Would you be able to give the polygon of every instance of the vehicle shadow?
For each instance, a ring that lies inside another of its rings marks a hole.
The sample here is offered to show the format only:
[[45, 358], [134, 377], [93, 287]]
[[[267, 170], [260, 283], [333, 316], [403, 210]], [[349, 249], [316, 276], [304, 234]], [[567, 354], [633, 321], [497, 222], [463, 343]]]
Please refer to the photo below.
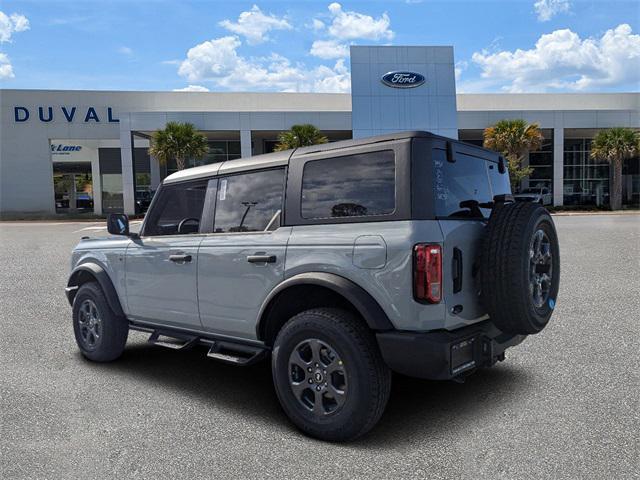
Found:
[[[279, 429], [286, 428], [290, 425], [280, 407], [273, 387], [269, 361], [243, 368], [224, 364], [205, 357], [206, 349], [198, 347], [188, 351], [180, 352], [142, 343], [128, 345], [123, 355], [117, 362], [96, 366], [96, 368], [106, 368], [119, 374], [135, 377], [136, 381], [160, 385], [189, 397], [197, 397], [207, 404], [232, 411], [236, 414], [255, 419], [261, 423], [271, 423]], [[410, 444], [418, 437], [449, 435], [467, 419], [503, 406], [505, 397], [518, 394], [529, 381], [526, 372], [508, 364], [501, 364], [492, 369], [482, 370], [471, 376], [464, 384], [428, 381], [395, 375], [389, 404], [378, 426], [370, 434], [349, 445], [353, 448], [377, 449]]]

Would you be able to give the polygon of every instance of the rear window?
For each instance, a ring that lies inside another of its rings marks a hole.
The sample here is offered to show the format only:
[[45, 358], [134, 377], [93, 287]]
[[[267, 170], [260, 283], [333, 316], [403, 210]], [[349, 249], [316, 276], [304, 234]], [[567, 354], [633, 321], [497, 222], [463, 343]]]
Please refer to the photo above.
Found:
[[434, 173], [433, 177], [434, 187], [436, 216], [441, 217], [484, 218], [488, 217], [491, 209], [479, 208], [479, 204], [493, 201], [493, 195], [509, 192], [504, 189], [508, 187], [508, 174], [499, 174], [497, 164], [480, 158], [457, 152], [455, 158], [456, 162], [447, 162], [446, 151], [442, 149], [433, 149]]
[[312, 161], [306, 163], [303, 170], [301, 209], [302, 217], [306, 219], [314, 219], [344, 217], [356, 217], [392, 214], [395, 210], [395, 156], [392, 150], [381, 151]]

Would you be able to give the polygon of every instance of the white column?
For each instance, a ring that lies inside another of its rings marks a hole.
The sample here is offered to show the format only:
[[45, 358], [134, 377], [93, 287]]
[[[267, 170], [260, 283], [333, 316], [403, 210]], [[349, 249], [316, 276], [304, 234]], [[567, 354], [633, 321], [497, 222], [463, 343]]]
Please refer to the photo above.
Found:
[[564, 127], [556, 127], [553, 131], [554, 142], [553, 143], [553, 206], [563, 206], [563, 201], [564, 189], [563, 185], [564, 163]]
[[151, 190], [157, 190], [158, 186], [159, 186], [161, 181], [160, 176], [160, 166], [158, 161], [155, 157], [151, 156], [149, 157], [150, 167], [150, 184]]
[[102, 215], [102, 190], [100, 173], [99, 162], [99, 149], [96, 149], [96, 153], [94, 157], [91, 161], [92, 186], [94, 209], [94, 213], [98, 215]]
[[251, 136], [251, 130], [240, 130], [241, 153], [241, 157], [243, 158], [252, 156], [252, 150], [251, 145], [252, 141]]
[[133, 162], [133, 149], [129, 118], [121, 116], [120, 123], [121, 164], [122, 172], [123, 194], [124, 213], [131, 215], [135, 214], [135, 200], [134, 185]]

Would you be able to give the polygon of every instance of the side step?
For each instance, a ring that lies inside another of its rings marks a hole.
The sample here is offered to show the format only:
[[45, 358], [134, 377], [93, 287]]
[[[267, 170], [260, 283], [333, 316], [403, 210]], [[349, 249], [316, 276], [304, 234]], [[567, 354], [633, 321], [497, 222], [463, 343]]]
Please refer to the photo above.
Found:
[[225, 363], [238, 366], [248, 366], [258, 362], [265, 358], [269, 354], [269, 349], [265, 347], [248, 345], [227, 341], [193, 335], [189, 335], [188, 333], [176, 332], [164, 329], [149, 329], [143, 326], [136, 325], [131, 327], [137, 330], [147, 332], [152, 332], [147, 342], [149, 343], [174, 350], [187, 350], [198, 344], [206, 345], [210, 347], [207, 356]]
[[155, 345], [161, 346], [175, 350], [186, 350], [198, 343], [200, 337], [194, 336], [186, 336], [188, 335], [177, 337], [169, 336], [159, 330], [154, 330], [150, 336], [148, 342]]
[[211, 346], [207, 356], [223, 362], [229, 364], [240, 366], [248, 366], [256, 363], [264, 358], [267, 354], [267, 350], [262, 348], [221, 341], [214, 341]]

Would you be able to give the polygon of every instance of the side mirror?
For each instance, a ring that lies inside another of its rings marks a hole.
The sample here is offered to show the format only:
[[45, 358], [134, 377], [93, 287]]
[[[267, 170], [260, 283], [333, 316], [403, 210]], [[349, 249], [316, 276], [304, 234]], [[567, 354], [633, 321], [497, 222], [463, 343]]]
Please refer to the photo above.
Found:
[[129, 220], [127, 214], [114, 213], [110, 213], [107, 218], [107, 229], [110, 234], [118, 235], [130, 236], [129, 227]]

